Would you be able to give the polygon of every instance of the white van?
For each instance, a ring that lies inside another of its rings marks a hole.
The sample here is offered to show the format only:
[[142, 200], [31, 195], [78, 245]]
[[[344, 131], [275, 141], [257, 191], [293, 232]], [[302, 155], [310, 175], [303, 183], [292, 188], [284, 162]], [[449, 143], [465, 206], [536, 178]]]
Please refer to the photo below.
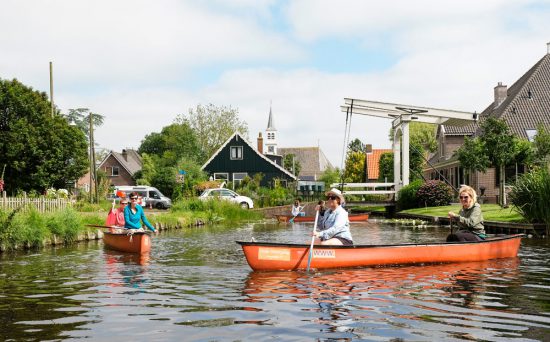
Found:
[[115, 197], [118, 191], [124, 192], [127, 198], [130, 193], [134, 192], [138, 193], [141, 198], [142, 196], [142, 207], [150, 207], [160, 209], [167, 209], [172, 206], [171, 199], [165, 196], [157, 189], [153, 187], [147, 186], [116, 186], [114, 191]]

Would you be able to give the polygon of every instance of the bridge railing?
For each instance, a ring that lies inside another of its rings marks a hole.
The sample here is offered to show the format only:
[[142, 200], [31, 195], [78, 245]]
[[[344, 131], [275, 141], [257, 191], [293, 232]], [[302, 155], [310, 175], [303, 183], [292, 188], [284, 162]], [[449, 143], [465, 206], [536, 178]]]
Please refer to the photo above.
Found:
[[339, 188], [343, 188], [343, 195], [395, 195], [395, 183], [333, 183], [330, 187]]

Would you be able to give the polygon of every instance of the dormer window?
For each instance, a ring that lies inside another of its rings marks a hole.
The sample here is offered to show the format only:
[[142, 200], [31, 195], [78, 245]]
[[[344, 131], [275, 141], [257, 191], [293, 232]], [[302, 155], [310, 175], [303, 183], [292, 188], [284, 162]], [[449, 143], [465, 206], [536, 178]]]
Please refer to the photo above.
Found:
[[241, 146], [231, 146], [230, 149], [230, 159], [233, 160], [242, 160], [243, 158], [243, 147]]
[[526, 133], [529, 141], [532, 142], [534, 142], [534, 139], [537, 133], [537, 130], [535, 129], [526, 129]]

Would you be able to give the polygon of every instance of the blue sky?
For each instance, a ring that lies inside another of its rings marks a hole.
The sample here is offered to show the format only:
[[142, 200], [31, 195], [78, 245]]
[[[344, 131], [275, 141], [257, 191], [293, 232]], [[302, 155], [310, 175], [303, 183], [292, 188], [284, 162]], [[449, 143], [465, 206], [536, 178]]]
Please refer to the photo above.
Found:
[[[494, 86], [499, 82], [510, 85], [547, 52], [546, 43], [550, 42], [550, 1], [511, 0], [461, 1], [341, 1], [307, 0], [285, 1], [239, 0], [235, 1], [125, 0], [112, 1], [30, 0], [3, 0], [0, 11], [0, 78], [15, 78], [38, 90], [49, 92], [48, 63], [54, 62], [55, 103], [64, 113], [70, 108], [86, 107], [105, 116], [105, 124], [96, 131], [96, 140], [101, 147], [119, 151], [127, 146], [137, 148], [146, 134], [160, 130], [190, 108], [210, 103], [238, 108], [241, 118], [249, 124], [249, 140], [254, 142], [259, 132], [265, 130], [271, 102], [281, 147], [320, 146], [335, 166], [340, 166], [346, 116], [339, 109], [345, 97], [480, 112], [492, 101]], [[378, 148], [389, 148], [389, 120], [354, 116], [351, 135]]]

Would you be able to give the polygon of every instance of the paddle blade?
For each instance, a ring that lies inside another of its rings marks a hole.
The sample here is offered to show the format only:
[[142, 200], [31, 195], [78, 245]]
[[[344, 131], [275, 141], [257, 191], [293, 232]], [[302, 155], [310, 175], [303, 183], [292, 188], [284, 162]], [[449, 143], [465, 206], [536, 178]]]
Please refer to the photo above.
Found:
[[116, 225], [116, 216], [117, 216], [113, 209], [111, 210], [108, 215], [106, 221], [105, 225], [108, 226]]

